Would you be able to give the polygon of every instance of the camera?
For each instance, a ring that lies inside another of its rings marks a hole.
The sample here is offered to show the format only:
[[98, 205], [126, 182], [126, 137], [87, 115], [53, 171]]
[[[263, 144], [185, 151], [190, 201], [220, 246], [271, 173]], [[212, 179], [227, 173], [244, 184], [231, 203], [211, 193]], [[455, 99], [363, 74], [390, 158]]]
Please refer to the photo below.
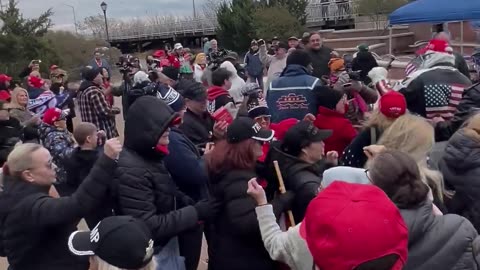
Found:
[[115, 64], [119, 69], [120, 72], [123, 73], [131, 73], [133, 68], [139, 68], [139, 60], [137, 57], [133, 57], [130, 55], [121, 55], [118, 60]]
[[223, 49], [220, 50], [216, 52], [213, 52], [208, 55], [207, 60], [209, 64], [209, 66], [211, 66], [212, 71], [217, 69], [223, 62], [225, 57], [227, 56], [229, 52], [227, 50]]

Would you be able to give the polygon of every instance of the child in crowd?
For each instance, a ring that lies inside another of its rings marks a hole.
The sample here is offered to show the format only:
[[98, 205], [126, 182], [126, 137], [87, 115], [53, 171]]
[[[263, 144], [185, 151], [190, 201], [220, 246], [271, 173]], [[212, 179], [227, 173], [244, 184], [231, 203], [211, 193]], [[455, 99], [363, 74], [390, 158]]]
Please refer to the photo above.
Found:
[[72, 134], [67, 130], [66, 121], [66, 116], [68, 115], [68, 111], [63, 111], [58, 108], [50, 108], [45, 113], [43, 117], [43, 123], [40, 124], [40, 140], [44, 147], [49, 151], [53, 158], [53, 162], [56, 166], [57, 184], [57, 189], [62, 197], [69, 193], [65, 188], [66, 186], [66, 181], [67, 177], [65, 169], [65, 162], [71, 155], [74, 149], [75, 143]]
[[[99, 137], [104, 138], [106, 134], [102, 131], [97, 131], [97, 128], [93, 123], [83, 122], [76, 126], [73, 135], [78, 145], [73, 151], [70, 157], [66, 160], [65, 165], [67, 179], [66, 184], [68, 192], [72, 193], [75, 192], [88, 175], [102, 152], [98, 147], [98, 141]], [[102, 218], [111, 215], [111, 207], [100, 207], [95, 211], [85, 217], [86, 222], [89, 228], [93, 228]]]

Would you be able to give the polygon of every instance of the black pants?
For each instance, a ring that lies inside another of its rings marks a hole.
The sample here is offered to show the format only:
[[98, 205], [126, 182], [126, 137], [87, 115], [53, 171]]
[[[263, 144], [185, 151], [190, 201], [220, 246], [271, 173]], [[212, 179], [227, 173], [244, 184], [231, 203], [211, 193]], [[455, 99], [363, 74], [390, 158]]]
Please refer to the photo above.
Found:
[[181, 256], [185, 257], [185, 262], [186, 270], [196, 270], [198, 267], [201, 253], [203, 232], [203, 226], [198, 226], [196, 228], [183, 233], [178, 236], [179, 246]]

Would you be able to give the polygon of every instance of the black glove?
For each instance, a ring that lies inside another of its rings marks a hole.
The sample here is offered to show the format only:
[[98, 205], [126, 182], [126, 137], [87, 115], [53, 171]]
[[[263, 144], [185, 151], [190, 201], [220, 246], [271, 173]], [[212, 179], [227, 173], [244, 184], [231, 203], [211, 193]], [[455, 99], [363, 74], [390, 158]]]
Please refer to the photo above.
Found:
[[273, 207], [274, 213], [277, 218], [280, 217], [281, 213], [291, 209], [292, 204], [295, 197], [294, 193], [290, 191], [287, 191], [287, 192], [276, 196], [271, 202], [271, 203]]
[[198, 218], [201, 221], [206, 221], [210, 220], [215, 217], [216, 217], [220, 210], [222, 205], [222, 202], [214, 199], [215, 200], [204, 200], [197, 202], [194, 206], [197, 212]]

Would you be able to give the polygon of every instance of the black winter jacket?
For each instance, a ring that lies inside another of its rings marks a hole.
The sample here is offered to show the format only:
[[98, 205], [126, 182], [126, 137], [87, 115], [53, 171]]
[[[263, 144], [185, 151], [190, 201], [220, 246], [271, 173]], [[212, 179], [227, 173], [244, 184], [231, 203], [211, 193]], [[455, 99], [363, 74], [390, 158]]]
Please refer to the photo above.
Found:
[[448, 203], [449, 212], [461, 215], [467, 217], [473, 224], [478, 231], [480, 228], [480, 149], [480, 141], [466, 135], [462, 129], [454, 134], [450, 139], [446, 147], [442, 158], [439, 163], [439, 166], [447, 185], [457, 191], [449, 204]]
[[462, 125], [472, 114], [477, 113], [480, 108], [480, 82], [465, 90], [464, 91], [463, 96], [458, 106], [453, 118], [449, 121], [443, 122], [438, 123], [435, 128], [435, 133], [436, 141], [447, 141]]
[[167, 243], [170, 238], [196, 226], [198, 221], [197, 212], [193, 206], [188, 206], [194, 201], [179, 191], [164, 165], [163, 159], [165, 155], [154, 148], [162, 134], [166, 131], [170, 124], [177, 116], [170, 107], [156, 97], [144, 96], [137, 99], [129, 109], [125, 125], [125, 138], [124, 149], [120, 154], [117, 171], [115, 176], [118, 180], [118, 193], [117, 197], [119, 214], [132, 216], [144, 220], [151, 230], [157, 247], [162, 246]]
[[[368, 159], [363, 150], [364, 147], [374, 144], [379, 141], [383, 131], [376, 127], [369, 127], [361, 131], [344, 151], [340, 160], [339, 161], [340, 165], [358, 168], [363, 168], [368, 160]], [[371, 138], [373, 134], [374, 138]]]
[[432, 212], [432, 202], [427, 200], [415, 209], [400, 209], [400, 212], [408, 228], [409, 233], [408, 254], [407, 264], [402, 269], [407, 270], [478, 270], [480, 259], [480, 240], [477, 232], [470, 222], [466, 219], [457, 215], [449, 214], [442, 216], [435, 216]]
[[[271, 144], [271, 149], [266, 161], [267, 165], [270, 169], [271, 175], [275, 175], [274, 172], [273, 161], [277, 160], [282, 173], [286, 190], [294, 193], [295, 197], [292, 204], [292, 210], [294, 217], [296, 223], [301, 222], [304, 218], [307, 207], [311, 201], [313, 199], [317, 196], [322, 179], [323, 172], [330, 167], [322, 161], [315, 164], [309, 164], [295, 157], [280, 151], [279, 142]], [[269, 184], [279, 180], [275, 178], [268, 179]]]
[[275, 264], [271, 259], [264, 246], [261, 235], [255, 211], [256, 203], [247, 193], [247, 184], [250, 179], [257, 176], [254, 171], [242, 170], [229, 170], [227, 173], [211, 176], [210, 181], [211, 181], [210, 192], [217, 199], [223, 202], [221, 211], [212, 224], [214, 229], [209, 238], [209, 270], [222, 270], [226, 269], [233, 270], [273, 270]]
[[321, 76], [326, 76], [330, 74], [330, 70], [328, 66], [328, 64], [331, 58], [331, 54], [332, 50], [333, 49], [323, 46], [318, 50], [313, 50], [311, 49], [307, 50], [310, 56], [312, 63], [313, 68], [313, 72], [312, 76], [316, 77], [320, 79], [323, 77]]
[[[92, 169], [95, 163], [98, 159], [101, 153], [99, 150], [83, 150], [79, 147], [75, 148], [70, 157], [65, 163], [65, 167], [67, 175], [67, 180], [65, 184], [64, 189], [72, 193], [76, 191], [80, 185], [86, 178]], [[104, 198], [101, 206], [97, 207], [96, 210], [89, 213], [85, 216], [85, 220], [89, 228], [92, 229], [104, 218], [112, 215], [113, 203], [113, 196], [112, 191], [110, 188], [107, 194]]]
[[19, 121], [15, 118], [11, 118], [8, 120], [0, 121], [0, 167], [5, 163], [7, 158], [9, 154], [13, 149], [16, 143], [21, 142], [24, 136], [24, 130]]
[[116, 166], [116, 162], [103, 155], [97, 163], [85, 181], [71, 197], [51, 198], [48, 194], [49, 187], [31, 184], [25, 181], [8, 176], [4, 177], [4, 190], [0, 195], [0, 229], [1, 233], [0, 240], [0, 256], [6, 256], [13, 270], [66, 270], [84, 270], [88, 269], [87, 261], [71, 254], [68, 248], [68, 239], [70, 234], [77, 229], [76, 227], [81, 218], [94, 209], [105, 195]]
[[180, 129], [196, 146], [200, 148], [204, 148], [205, 144], [212, 141], [212, 135], [214, 123], [214, 120], [207, 111], [203, 116], [199, 116], [187, 109], [185, 113], [183, 118], [183, 122], [180, 127]]
[[360, 73], [360, 77], [363, 82], [367, 85], [371, 83], [371, 79], [368, 76], [368, 72], [372, 70], [373, 68], [378, 66], [378, 64], [375, 58], [372, 54], [371, 52], [358, 52], [356, 57], [353, 59], [352, 64], [352, 70], [355, 71], [361, 71]]

